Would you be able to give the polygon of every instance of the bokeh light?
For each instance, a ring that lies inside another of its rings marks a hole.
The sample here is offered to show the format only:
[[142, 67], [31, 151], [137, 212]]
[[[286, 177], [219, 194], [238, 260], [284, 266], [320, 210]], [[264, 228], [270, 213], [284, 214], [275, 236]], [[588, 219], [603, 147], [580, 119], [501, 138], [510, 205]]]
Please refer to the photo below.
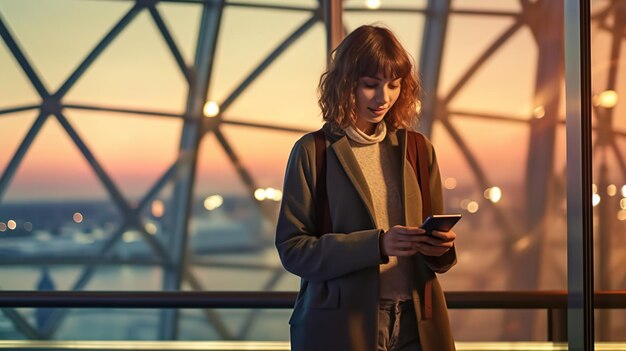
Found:
[[366, 0], [366, 6], [368, 9], [372, 9], [372, 10], [380, 8], [381, 4], [381, 1], [379, 0]]
[[255, 199], [259, 201], [270, 200], [276, 201], [280, 201], [282, 198], [283, 194], [281, 190], [270, 187], [266, 188], [259, 188], [255, 190], [254, 195]]
[[73, 221], [78, 224], [78, 223], [82, 223], [82, 222], [84, 219], [83, 215], [79, 212], [77, 212], [73, 214]]
[[502, 196], [502, 192], [500, 188], [498, 187], [493, 187], [486, 189], [484, 192], [484, 197], [494, 203], [495, 203], [499, 202]]
[[154, 200], [151, 205], [151, 212], [154, 217], [159, 218], [163, 216], [164, 215], [165, 207], [163, 201], [159, 200]]
[[611, 108], [615, 107], [618, 102], [619, 98], [617, 92], [613, 90], [606, 90], [601, 93], [594, 96], [594, 105], [597, 106], [607, 108]]
[[592, 204], [594, 207], [598, 205], [600, 203], [601, 199], [601, 197], [597, 194], [593, 194], [592, 199]]
[[615, 196], [617, 193], [617, 186], [615, 184], [611, 184], [607, 186], [607, 194], [610, 196]]
[[207, 197], [204, 201], [204, 206], [206, 210], [211, 211], [212, 211], [222, 206], [222, 205], [224, 201], [223, 197], [220, 195], [212, 195]]
[[203, 110], [203, 112], [205, 116], [210, 118], [215, 117], [219, 114], [220, 108], [218, 104], [213, 101], [209, 101], [205, 103]]
[[450, 177], [449, 177], [445, 179], [444, 183], [444, 187], [447, 189], [451, 190], [456, 188], [458, 183], [457, 182], [456, 178]]
[[150, 222], [147, 222], [144, 226], [144, 228], [148, 234], [155, 235], [157, 232], [157, 227], [154, 223]]
[[479, 209], [479, 204], [475, 201], [470, 201], [467, 207], [467, 211], [471, 213], [476, 213]]

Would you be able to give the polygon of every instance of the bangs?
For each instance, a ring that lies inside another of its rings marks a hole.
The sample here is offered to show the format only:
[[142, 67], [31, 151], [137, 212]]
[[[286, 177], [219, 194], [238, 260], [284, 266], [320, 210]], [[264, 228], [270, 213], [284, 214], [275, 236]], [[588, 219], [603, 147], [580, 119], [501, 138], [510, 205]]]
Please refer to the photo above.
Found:
[[412, 64], [407, 54], [404, 50], [398, 50], [394, 45], [382, 45], [368, 48], [366, 44], [362, 49], [365, 51], [363, 55], [358, 55], [359, 59], [356, 63], [355, 78], [366, 76], [375, 77], [382, 74], [385, 79], [395, 78], [403, 78], [409, 75], [412, 69]]

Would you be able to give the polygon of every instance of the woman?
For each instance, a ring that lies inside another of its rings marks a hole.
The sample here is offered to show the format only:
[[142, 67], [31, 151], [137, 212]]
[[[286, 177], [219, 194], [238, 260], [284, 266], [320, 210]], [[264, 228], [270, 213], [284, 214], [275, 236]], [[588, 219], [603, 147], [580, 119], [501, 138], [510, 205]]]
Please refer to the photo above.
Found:
[[[363, 25], [347, 36], [333, 53], [329, 67], [319, 81], [319, 100], [325, 124], [322, 129], [326, 147], [316, 151], [315, 133], [309, 133], [296, 142], [288, 161], [275, 243], [286, 270], [301, 277], [301, 286], [291, 319], [291, 344], [293, 350], [414, 350], [437, 351], [454, 350], [444, 296], [435, 274], [445, 272], [457, 262], [453, 243], [456, 237], [454, 232], [433, 232], [435, 237], [427, 235], [419, 226], [422, 222], [422, 197], [416, 173], [405, 159], [407, 152], [407, 128], [413, 124], [419, 91], [419, 86], [411, 59], [394, 35], [388, 29]], [[425, 142], [432, 213], [444, 213], [440, 174], [432, 144]], [[330, 217], [328, 225], [322, 226], [320, 206]], [[322, 169], [316, 163], [319, 157], [325, 157]]]

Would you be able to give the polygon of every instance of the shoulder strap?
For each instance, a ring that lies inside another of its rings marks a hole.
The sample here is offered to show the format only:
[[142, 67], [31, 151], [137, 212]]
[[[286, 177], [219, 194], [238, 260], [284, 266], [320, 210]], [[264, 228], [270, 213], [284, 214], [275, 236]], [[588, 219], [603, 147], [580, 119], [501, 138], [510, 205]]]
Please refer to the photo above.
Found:
[[432, 214], [431, 198], [430, 191], [430, 182], [428, 162], [428, 152], [424, 136], [420, 133], [409, 131], [407, 133], [407, 158], [414, 172], [418, 182], [422, 196], [422, 217], [425, 219]]
[[315, 142], [315, 156], [316, 178], [315, 196], [314, 200], [315, 208], [315, 219], [316, 233], [318, 237], [324, 234], [332, 231], [331, 219], [327, 193], [326, 174], [326, 136], [324, 131], [321, 129], [313, 133]]
[[[407, 159], [411, 165], [418, 181], [422, 197], [422, 217], [425, 219], [432, 214], [431, 198], [430, 191], [430, 180], [428, 162], [428, 152], [424, 136], [420, 133], [408, 131], [407, 136]], [[432, 319], [432, 297], [433, 293], [432, 280], [425, 281], [423, 300], [423, 308], [422, 319]]]

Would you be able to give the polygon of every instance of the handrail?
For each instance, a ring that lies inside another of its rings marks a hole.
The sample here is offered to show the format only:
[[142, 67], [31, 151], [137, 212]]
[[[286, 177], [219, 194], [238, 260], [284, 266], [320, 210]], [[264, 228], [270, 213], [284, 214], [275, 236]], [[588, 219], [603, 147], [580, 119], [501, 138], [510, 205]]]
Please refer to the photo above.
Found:
[[[13, 308], [179, 308], [213, 308], [228, 309], [232, 308], [273, 309], [288, 309], [293, 307], [297, 292], [235, 291], [0, 291], [0, 309]], [[567, 340], [567, 292], [563, 290], [552, 291], [454, 291], [445, 293], [447, 304], [450, 309], [543, 309], [547, 310], [548, 341], [559, 342]], [[626, 291], [595, 291], [595, 308], [606, 309], [626, 309]]]
[[[297, 292], [233, 291], [74, 291], [0, 291], [0, 308], [48, 307], [65, 308], [273, 308], [293, 308]], [[445, 293], [448, 307], [452, 309], [567, 309], [567, 291], [453, 291]], [[602, 309], [626, 309], [626, 291], [595, 291], [595, 307]]]

